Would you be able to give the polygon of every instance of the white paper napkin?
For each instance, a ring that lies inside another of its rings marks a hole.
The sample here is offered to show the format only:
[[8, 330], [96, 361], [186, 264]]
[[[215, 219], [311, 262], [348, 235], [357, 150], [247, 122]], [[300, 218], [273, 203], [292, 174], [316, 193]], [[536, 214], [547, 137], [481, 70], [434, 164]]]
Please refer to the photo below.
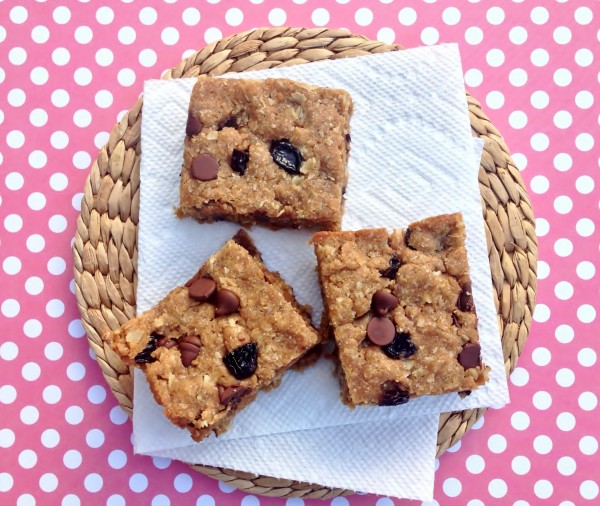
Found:
[[[339, 385], [325, 360], [301, 374], [288, 372], [281, 387], [263, 396], [236, 417], [232, 429], [218, 439], [222, 442], [256, 437], [266, 445], [274, 433], [285, 439], [288, 434], [342, 434], [346, 429], [371, 434], [366, 425], [407, 424], [401, 418], [483, 406], [500, 407], [509, 401], [494, 304], [477, 177], [478, 161], [474, 154], [457, 45], [445, 45], [252, 73], [228, 77], [287, 77], [317, 85], [345, 88], [351, 93], [356, 107], [351, 123], [352, 149], [349, 163], [350, 179], [343, 223], [344, 230], [372, 227], [400, 228], [415, 220], [447, 212], [463, 211], [467, 230], [467, 245], [484, 360], [493, 368], [489, 384], [462, 400], [456, 394], [416, 399], [400, 407], [346, 409], [339, 400]], [[201, 225], [191, 220], [177, 220], [172, 212], [178, 203], [178, 186], [189, 94], [195, 80], [150, 81], [145, 84], [143, 110], [140, 224], [138, 230], [138, 312], [149, 308], [174, 287], [188, 279], [211, 254], [236, 232], [238, 226], [228, 223]], [[254, 226], [251, 233], [270, 269], [278, 270], [293, 287], [300, 302], [314, 307], [313, 320], [318, 322], [322, 307], [313, 251], [307, 243], [311, 231], [273, 231]], [[180, 447], [188, 459], [210, 464], [203, 448], [216, 443], [211, 440], [195, 445], [187, 434], [164, 420], [140, 374], [136, 373], [134, 412], [135, 450], [140, 453], [157, 452]], [[293, 468], [280, 461], [280, 476], [309, 481], [308, 476], [297, 476]], [[433, 433], [437, 427], [437, 416], [423, 418], [423, 431]], [[369, 483], [354, 482], [354, 488], [376, 492]], [[372, 450], [386, 451], [387, 442], [377, 439]], [[414, 456], [432, 459], [431, 448]], [[321, 458], [310, 471], [319, 473]]]

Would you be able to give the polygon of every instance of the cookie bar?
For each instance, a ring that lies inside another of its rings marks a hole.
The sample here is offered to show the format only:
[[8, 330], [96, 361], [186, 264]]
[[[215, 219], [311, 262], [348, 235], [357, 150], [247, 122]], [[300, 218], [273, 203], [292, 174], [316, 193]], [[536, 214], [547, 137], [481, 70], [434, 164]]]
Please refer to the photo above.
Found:
[[349, 146], [349, 121], [352, 110], [351, 96], [342, 90], [315, 87], [284, 79], [255, 80], [210, 78], [202, 75], [194, 86], [190, 100], [180, 187], [180, 216], [191, 216], [202, 222], [225, 220], [246, 224], [265, 223], [275, 227], [301, 227], [329, 230], [339, 229], [342, 214], [344, 190], [347, 182], [346, 164]]
[[452, 392], [469, 392], [487, 382], [489, 368], [481, 362], [476, 313], [472, 295], [465, 243], [465, 228], [460, 213], [429, 218], [412, 224], [405, 230], [395, 230], [390, 236], [384, 228], [352, 232], [317, 232], [312, 239], [315, 250], [328, 321], [336, 343], [339, 359], [344, 402], [351, 406], [364, 404], [395, 405], [407, 402], [411, 397]]
[[278, 274], [267, 270], [246, 233], [239, 233], [205, 263], [196, 275], [183, 286], [177, 287], [155, 306], [106, 336], [110, 345], [127, 364], [138, 366], [144, 371], [156, 401], [163, 406], [165, 415], [174, 423], [189, 430], [197, 442], [213, 432], [218, 434], [224, 431], [235, 414], [254, 399], [259, 390], [276, 386], [282, 374], [319, 342], [319, 336], [295, 300], [291, 289]]

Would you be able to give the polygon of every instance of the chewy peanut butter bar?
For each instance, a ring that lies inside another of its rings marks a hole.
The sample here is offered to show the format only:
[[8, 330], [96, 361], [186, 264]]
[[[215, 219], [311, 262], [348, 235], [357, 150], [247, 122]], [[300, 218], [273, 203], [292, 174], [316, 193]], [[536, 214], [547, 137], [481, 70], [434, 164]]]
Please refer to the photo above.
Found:
[[248, 235], [241, 231], [208, 260], [194, 277], [183, 286], [174, 289], [155, 306], [106, 336], [107, 341], [126, 363], [140, 367], [145, 373], [156, 401], [163, 406], [166, 416], [174, 423], [189, 430], [196, 441], [203, 439], [213, 431], [218, 434], [224, 431], [235, 414], [254, 399], [259, 389], [277, 387], [280, 376], [319, 341], [319, 336], [295, 300], [291, 289], [278, 274], [267, 270]]
[[265, 223], [275, 227], [301, 227], [331, 230], [339, 229], [342, 215], [343, 195], [347, 180], [346, 164], [349, 146], [349, 121], [352, 110], [352, 99], [346, 91], [311, 86], [285, 79], [250, 80], [246, 79], [221, 79], [202, 76], [194, 86], [190, 101], [184, 151], [184, 163], [181, 176], [179, 216], [191, 216], [202, 222], [228, 220], [244, 224]]
[[416, 396], [453, 392], [469, 392], [487, 381], [489, 368], [481, 362], [476, 313], [472, 295], [465, 243], [465, 228], [460, 213], [429, 218], [412, 224], [405, 230], [395, 230], [390, 236], [385, 229], [364, 230], [353, 232], [317, 232], [313, 239], [328, 322], [333, 333], [339, 357], [344, 402], [350, 405], [399, 405]]

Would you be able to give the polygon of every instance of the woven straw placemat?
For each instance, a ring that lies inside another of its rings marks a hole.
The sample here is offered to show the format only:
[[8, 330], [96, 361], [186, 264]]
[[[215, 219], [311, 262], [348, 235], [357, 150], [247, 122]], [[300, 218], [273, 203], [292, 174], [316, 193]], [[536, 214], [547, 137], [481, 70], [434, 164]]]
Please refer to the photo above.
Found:
[[[135, 316], [137, 273], [137, 233], [140, 179], [142, 98], [112, 130], [106, 145], [101, 149], [86, 181], [73, 249], [76, 298], [90, 345], [111, 389], [126, 413], [132, 415], [133, 383], [131, 372], [102, 340], [101, 336], [107, 329], [114, 329]], [[521, 177], [499, 132], [491, 123], [475, 99], [467, 96], [473, 135], [485, 140], [479, 175], [489, 257], [507, 375], [513, 370], [528, 335], [535, 301], [536, 285], [537, 242], [531, 205]], [[164, 79], [210, 75], [294, 65], [320, 60], [359, 56], [403, 49], [399, 46], [369, 40], [340, 29], [263, 28], [249, 31], [212, 43], [184, 60], [164, 75]], [[227, 469], [193, 465], [193, 469], [251, 493], [282, 497], [328, 498], [347, 494], [351, 491], [239, 472]], [[439, 426], [437, 456], [456, 443], [484, 413], [485, 408], [441, 414]]]

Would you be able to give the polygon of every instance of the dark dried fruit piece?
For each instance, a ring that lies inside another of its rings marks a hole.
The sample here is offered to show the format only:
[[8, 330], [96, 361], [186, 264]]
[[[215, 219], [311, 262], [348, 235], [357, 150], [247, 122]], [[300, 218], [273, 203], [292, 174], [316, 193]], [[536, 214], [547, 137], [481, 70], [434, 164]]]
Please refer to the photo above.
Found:
[[220, 132], [223, 128], [237, 128], [238, 126], [238, 118], [235, 116], [230, 116], [219, 124], [217, 128]]
[[476, 367], [480, 365], [480, 352], [481, 348], [479, 343], [466, 343], [463, 347], [457, 358], [459, 363], [465, 369]]
[[247, 387], [242, 385], [225, 387], [221, 385], [218, 385], [218, 389], [219, 401], [223, 406], [231, 405], [234, 409], [239, 403], [242, 397], [249, 393], [251, 389]]
[[218, 160], [211, 155], [203, 154], [193, 159], [191, 164], [190, 171], [192, 177], [202, 181], [216, 180], [218, 171]]
[[151, 354], [156, 350], [157, 346], [157, 341], [165, 337], [160, 334], [156, 333], [152, 333], [150, 337], [149, 341], [143, 350], [135, 356], [134, 361], [139, 364], [146, 364], [155, 362], [157, 360]]
[[216, 285], [215, 281], [210, 278], [206, 277], [200, 277], [193, 282], [188, 288], [188, 293], [191, 298], [198, 301], [202, 302], [206, 301], [215, 293], [217, 285]]
[[178, 341], [176, 339], [164, 337], [161, 337], [161, 338], [157, 340], [157, 348], [159, 347], [163, 347], [167, 349], [170, 349], [178, 345]]
[[396, 308], [398, 304], [398, 299], [392, 294], [384, 290], [379, 290], [374, 293], [372, 300], [372, 308], [375, 314], [379, 316], [385, 316]]
[[452, 316], [452, 322], [455, 327], [460, 328], [462, 327], [462, 325], [457, 315], [453, 311]]
[[389, 262], [389, 267], [383, 271], [381, 271], [381, 276], [389, 279], [394, 280], [396, 276], [398, 270], [402, 264], [401, 260], [394, 254]]
[[227, 289], [221, 289], [216, 292], [214, 299], [215, 311], [215, 316], [223, 316], [231, 314], [235, 312], [239, 309], [240, 301], [237, 295], [233, 292]]
[[192, 137], [199, 134], [202, 130], [203, 126], [199, 118], [191, 111], [188, 111], [188, 117], [186, 127], [186, 133], [187, 137]]
[[466, 283], [462, 288], [462, 291], [459, 297], [457, 304], [458, 308], [462, 311], [467, 312], [474, 312], [475, 308], [472, 292], [472, 288], [470, 283]]
[[255, 371], [257, 367], [258, 353], [257, 342], [251, 342], [243, 345], [231, 351], [223, 358], [223, 362], [234, 377], [239, 380], [245, 379], [251, 376]]
[[198, 355], [202, 346], [201, 340], [198, 336], [192, 335], [187, 335], [180, 338], [178, 344], [181, 355], [181, 359], [182, 363], [185, 367], [189, 367], [192, 362]]
[[393, 322], [387, 318], [383, 317], [376, 316], [372, 317], [367, 325], [367, 337], [375, 344], [381, 346], [389, 344], [393, 341], [395, 333], [395, 327]]
[[295, 175], [300, 174], [300, 167], [303, 161], [301, 154], [298, 148], [292, 145], [288, 139], [281, 139], [280, 141], [271, 141], [270, 151], [273, 161], [287, 172]]
[[247, 166], [249, 159], [249, 153], [236, 149], [234, 149], [232, 153], [231, 160], [231, 166], [233, 170], [243, 175], [245, 174]]
[[393, 341], [389, 344], [381, 348], [385, 354], [391, 358], [396, 359], [407, 358], [413, 355], [418, 350], [412, 341], [408, 332], [397, 332], [394, 337]]
[[406, 403], [409, 399], [409, 395], [407, 391], [405, 391], [402, 385], [395, 381], [387, 381], [381, 385], [381, 393], [379, 401], [379, 406], [394, 406]]
[[412, 230], [409, 228], [407, 228], [405, 232], [404, 238], [406, 246], [410, 249], [415, 250], [416, 250], [416, 248], [412, 246], [411, 247], [410, 240], [412, 234]]

